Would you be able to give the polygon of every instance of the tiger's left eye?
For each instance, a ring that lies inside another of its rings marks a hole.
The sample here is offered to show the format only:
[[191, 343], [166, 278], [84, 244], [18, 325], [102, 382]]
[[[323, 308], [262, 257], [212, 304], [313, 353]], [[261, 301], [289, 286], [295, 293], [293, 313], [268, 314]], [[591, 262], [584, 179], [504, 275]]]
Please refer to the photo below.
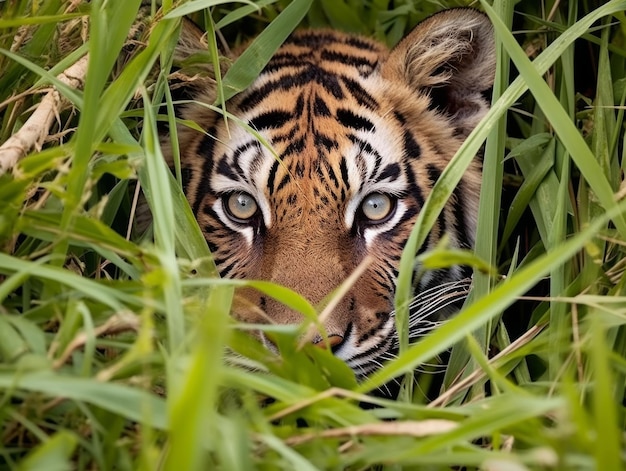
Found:
[[249, 194], [242, 192], [235, 193], [231, 193], [223, 202], [225, 211], [230, 218], [236, 222], [241, 223], [245, 223], [253, 218], [257, 214], [258, 206], [254, 198]]
[[367, 219], [369, 223], [377, 224], [385, 221], [392, 215], [395, 208], [395, 201], [388, 195], [381, 193], [371, 193], [364, 198], [361, 204], [361, 211], [363, 216]]

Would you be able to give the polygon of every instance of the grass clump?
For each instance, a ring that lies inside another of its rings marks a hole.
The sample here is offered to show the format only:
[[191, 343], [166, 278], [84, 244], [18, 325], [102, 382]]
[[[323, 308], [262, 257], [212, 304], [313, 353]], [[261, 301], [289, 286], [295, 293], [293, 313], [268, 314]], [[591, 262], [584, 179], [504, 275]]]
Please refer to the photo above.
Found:
[[[433, 2], [263, 1], [251, 3], [192, 2], [143, 5], [139, 2], [49, 2], [6, 2], [0, 20], [0, 143], [22, 130], [53, 85], [59, 93], [42, 136], [0, 173], [0, 469], [255, 469], [405, 469], [621, 469], [624, 465], [624, 395], [626, 338], [624, 327], [624, 250], [626, 230], [623, 178], [626, 1], [541, 4], [479, 3], [495, 24], [499, 58], [492, 110], [459, 151], [425, 207], [404, 256], [402, 273], [409, 276], [416, 252], [446, 198], [479, 148], [486, 142], [476, 258], [497, 268], [498, 276], [476, 273], [474, 291], [462, 312], [360, 384], [346, 365], [325, 350], [298, 345], [298, 327], [270, 326], [283, 359], [255, 343], [228, 316], [234, 288], [246, 282], [315, 318], [315, 309], [295, 293], [269, 283], [220, 280], [178, 182], [163, 163], [157, 129], [174, 102], [167, 81], [177, 60], [174, 51], [183, 15], [191, 15], [209, 34], [205, 63], [219, 69], [218, 44], [237, 45], [258, 34], [249, 56], [233, 63], [222, 80], [218, 103], [245, 88], [288, 34], [300, 24], [357, 31], [395, 44], [415, 23], [441, 7]], [[425, 397], [433, 375], [413, 372], [450, 348], [451, 352], [440, 393], [429, 403]], [[151, 238], [133, 229], [139, 184], [155, 215]], [[398, 401], [367, 395], [403, 374], [409, 375]], [[408, 294], [402, 278], [397, 301], [400, 312]], [[446, 253], [428, 253], [419, 260], [427, 262]], [[85, 67], [66, 72], [87, 56]]]

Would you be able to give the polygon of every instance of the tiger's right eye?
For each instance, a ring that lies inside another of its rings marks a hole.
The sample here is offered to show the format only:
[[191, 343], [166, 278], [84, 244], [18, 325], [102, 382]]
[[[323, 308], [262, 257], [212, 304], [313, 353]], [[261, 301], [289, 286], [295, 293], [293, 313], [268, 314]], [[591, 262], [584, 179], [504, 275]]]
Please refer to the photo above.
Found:
[[236, 192], [226, 196], [223, 200], [223, 206], [226, 213], [234, 222], [241, 223], [247, 223], [258, 213], [258, 204], [252, 196], [244, 192]]
[[372, 225], [384, 223], [392, 216], [396, 206], [393, 198], [388, 195], [381, 193], [375, 192], [366, 196], [361, 203], [361, 213], [367, 223]]

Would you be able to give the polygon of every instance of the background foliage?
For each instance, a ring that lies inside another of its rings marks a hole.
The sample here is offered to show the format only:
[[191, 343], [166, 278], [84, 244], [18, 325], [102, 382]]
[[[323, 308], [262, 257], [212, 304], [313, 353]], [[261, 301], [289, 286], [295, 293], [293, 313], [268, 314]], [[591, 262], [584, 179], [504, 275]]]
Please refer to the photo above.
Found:
[[[243, 59], [230, 64], [221, 84], [221, 101], [244, 88], [295, 26], [331, 27], [366, 34], [393, 45], [420, 20], [433, 12], [467, 2], [314, 0], [231, 2], [203, 0], [145, 5], [143, 27], [134, 27], [141, 2], [11, 1], [0, 2], [0, 143], [19, 131], [52, 84], [71, 105], [58, 110], [51, 130], [18, 165], [0, 176], [0, 469], [364, 469], [378, 464], [383, 469], [621, 469], [624, 464], [625, 297], [623, 256], [626, 233], [623, 198], [626, 2], [488, 2], [472, 5], [487, 11], [496, 27], [500, 59], [492, 111], [461, 149], [426, 206], [403, 259], [405, 275], [409, 273], [415, 253], [448, 191], [486, 140], [477, 256], [497, 267], [498, 276], [477, 273], [471, 299], [460, 314], [359, 385], [345, 365], [324, 350], [298, 346], [296, 327], [272, 328], [286, 362], [257, 345], [227, 316], [235, 283], [217, 279], [207, 249], [176, 181], [162, 162], [157, 132], [172, 115], [173, 100], [167, 80], [176, 68], [190, 73], [227, 64], [217, 54], [256, 38]], [[182, 15], [189, 14], [208, 34], [207, 52], [181, 65], [173, 55]], [[138, 182], [144, 190], [154, 213], [154, 226], [147, 235], [133, 228]], [[90, 59], [83, 88], [73, 89], [54, 78], [87, 53]], [[255, 286], [315, 316], [315, 309], [295, 294], [258, 282]], [[406, 380], [397, 401], [369, 395], [395, 378]], [[437, 357], [452, 349], [441, 387], [433, 384]], [[425, 267], [448, 256], [444, 249], [422, 256]], [[408, 295], [400, 286], [397, 303], [400, 317]]]

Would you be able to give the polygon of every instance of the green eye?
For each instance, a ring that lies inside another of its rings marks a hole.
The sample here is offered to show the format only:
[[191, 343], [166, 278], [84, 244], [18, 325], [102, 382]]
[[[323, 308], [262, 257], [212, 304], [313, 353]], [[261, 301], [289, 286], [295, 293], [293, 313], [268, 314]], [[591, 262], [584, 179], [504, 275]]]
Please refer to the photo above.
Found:
[[390, 196], [380, 193], [372, 193], [365, 197], [361, 204], [361, 210], [364, 217], [371, 223], [380, 223], [387, 219], [392, 213], [395, 207], [394, 202]]
[[254, 198], [249, 194], [242, 192], [235, 193], [232, 193], [225, 198], [224, 203], [224, 208], [228, 216], [236, 222], [244, 223], [250, 220], [257, 214], [258, 206]]

